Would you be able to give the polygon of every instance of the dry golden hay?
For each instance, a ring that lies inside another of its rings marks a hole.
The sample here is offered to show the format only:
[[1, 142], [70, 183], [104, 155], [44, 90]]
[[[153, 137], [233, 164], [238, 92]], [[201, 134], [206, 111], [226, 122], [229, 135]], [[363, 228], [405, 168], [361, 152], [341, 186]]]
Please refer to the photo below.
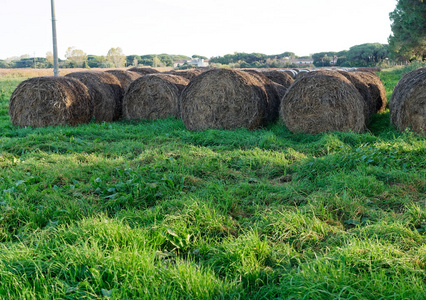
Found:
[[180, 112], [179, 97], [183, 89], [190, 81], [182, 77], [168, 74], [150, 74], [141, 77], [134, 81], [129, 87], [125, 95], [123, 102], [123, 108], [124, 118], [133, 120], [140, 119], [160, 119], [172, 116], [180, 119]]
[[415, 132], [426, 135], [426, 68], [421, 68], [404, 75], [395, 87], [389, 104], [391, 123], [396, 126], [399, 130], [403, 131], [407, 128], [411, 128]]
[[250, 69], [243, 69], [244, 71], [249, 73], [257, 79], [264, 85], [267, 95], [267, 102], [268, 106], [266, 112], [265, 123], [271, 123], [277, 120], [279, 113], [279, 108], [281, 99], [280, 94], [283, 90], [281, 86], [268, 78], [263, 73], [256, 70]]
[[73, 78], [57, 77], [34, 77], [20, 83], [11, 96], [9, 104], [9, 114], [12, 122], [15, 126], [24, 127], [26, 126], [39, 127], [59, 125], [75, 125], [87, 123], [91, 120], [93, 112], [93, 105], [87, 87], [79, 81]]
[[280, 113], [283, 120], [288, 129], [293, 132], [297, 132], [314, 134], [333, 131], [345, 131], [362, 132], [365, 130], [364, 101], [361, 95], [349, 80], [339, 73], [330, 71], [318, 71], [307, 74], [294, 82], [282, 99]]
[[375, 107], [375, 112], [383, 112], [386, 108], [387, 100], [385, 88], [379, 76], [374, 73], [365, 71], [366, 72], [350, 72], [356, 74], [368, 85], [370, 93], [373, 103], [375, 103], [376, 109]]
[[355, 72], [337, 71], [339, 73], [346, 77], [355, 87], [362, 96], [364, 100], [365, 106], [366, 126], [370, 122], [371, 118], [372, 115], [376, 113], [376, 103], [373, 99], [370, 93], [370, 89], [367, 83]]
[[152, 68], [146, 67], [133, 67], [127, 70], [130, 71], [138, 73], [142, 75], [152, 74], [157, 73], [161, 73], [157, 70]]
[[176, 75], [183, 77], [189, 80], [190, 80], [204, 72], [200, 69], [187, 69], [185, 70], [173, 70], [168, 72], [169, 74]]
[[263, 125], [268, 103], [266, 91], [263, 85], [258, 79], [246, 72], [228, 69], [212, 69], [202, 73], [193, 79], [184, 90], [181, 95], [182, 119], [186, 127], [191, 130], [203, 130], [211, 128], [226, 129], [246, 128], [253, 129]]
[[281, 71], [273, 70], [269, 70], [271, 71], [265, 71], [261, 73], [271, 80], [285, 87], [286, 88], [290, 87], [290, 86], [294, 81], [293, 77], [288, 74], [288, 73]]
[[119, 80], [112, 74], [100, 71], [83, 71], [81, 72], [76, 72], [68, 74], [65, 77], [78, 79], [87, 86], [94, 105], [93, 116], [96, 122], [106, 121], [108, 122], [118, 120], [122, 114], [122, 108], [123, 88], [122, 88]]
[[112, 74], [113, 75], [119, 80], [122, 87], [124, 91], [125, 92], [130, 84], [135, 80], [144, 75], [141, 74], [136, 72], [135, 72], [124, 70], [109, 70], [105, 72]]

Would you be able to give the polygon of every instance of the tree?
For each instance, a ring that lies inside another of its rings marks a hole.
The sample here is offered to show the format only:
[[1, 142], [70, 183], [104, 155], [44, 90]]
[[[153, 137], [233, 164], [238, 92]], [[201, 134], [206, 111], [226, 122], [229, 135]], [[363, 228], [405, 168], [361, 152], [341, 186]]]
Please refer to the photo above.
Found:
[[117, 68], [121, 68], [125, 66], [126, 61], [126, 57], [123, 53], [122, 49], [119, 47], [115, 48], [111, 48], [108, 52], [107, 55], [107, 59]]
[[389, 36], [388, 40], [389, 44], [389, 48], [392, 58], [399, 61], [420, 59], [425, 60], [426, 58], [426, 3], [422, 0], [398, 0], [395, 10], [389, 14], [390, 20], [392, 21], [391, 28], [393, 34]]
[[126, 66], [133, 66], [137, 67], [141, 58], [139, 55], [129, 55], [127, 56], [126, 57]]
[[50, 51], [46, 53], [46, 60], [48, 67], [52, 67], [53, 65], [53, 60], [54, 60], [52, 52], [51, 53]]
[[87, 54], [85, 53], [81, 50], [74, 47], [69, 47], [66, 52], [65, 55], [69, 65], [69, 67], [74, 68], [79, 67], [83, 67], [85, 60], [87, 63]]
[[319, 52], [321, 53], [316, 53], [312, 55], [313, 63], [316, 67], [323, 67], [330, 66], [331, 64], [331, 62], [336, 55], [336, 52]]
[[195, 54], [191, 56], [193, 57], [191, 58], [196, 59], [196, 58], [205, 59], [206, 61], [207, 57]]
[[347, 54], [347, 58], [350, 63], [354, 66], [375, 66], [381, 63], [380, 62], [388, 57], [388, 45], [377, 43], [365, 43], [367, 44], [356, 45], [350, 48]]

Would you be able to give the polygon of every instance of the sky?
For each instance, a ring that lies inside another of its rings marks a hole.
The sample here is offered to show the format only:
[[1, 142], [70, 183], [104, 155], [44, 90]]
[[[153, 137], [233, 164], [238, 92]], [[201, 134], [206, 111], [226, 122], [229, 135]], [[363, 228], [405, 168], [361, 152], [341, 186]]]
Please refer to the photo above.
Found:
[[[72, 47], [83, 50], [87, 54], [106, 55], [110, 48], [120, 47], [125, 55], [137, 55], [166, 53], [191, 56], [195, 54], [209, 57], [242, 52], [250, 53], [255, 52], [271, 55], [290, 51], [299, 56], [306, 56], [317, 52], [347, 50], [352, 46], [365, 43], [387, 43], [387, 39], [391, 33], [389, 14], [396, 7], [397, 0], [193, 0], [55, 0], [57, 27], [58, 53], [60, 58], [64, 59], [67, 48]], [[52, 41], [51, 0], [0, 0], [0, 59], [28, 54], [32, 57], [45, 57], [47, 52], [53, 50]]]

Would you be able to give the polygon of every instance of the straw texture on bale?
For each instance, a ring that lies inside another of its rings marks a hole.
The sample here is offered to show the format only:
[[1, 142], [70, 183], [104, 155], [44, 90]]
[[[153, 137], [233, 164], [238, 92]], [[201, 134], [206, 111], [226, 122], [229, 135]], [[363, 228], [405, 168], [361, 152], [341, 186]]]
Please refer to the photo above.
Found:
[[267, 105], [267, 94], [264, 86], [258, 79], [246, 72], [228, 69], [214, 69], [204, 72], [193, 79], [184, 90], [181, 95], [182, 119], [186, 127], [191, 130], [204, 130], [210, 128], [233, 129], [244, 127], [244, 128], [253, 129], [263, 125], [264, 117], [266, 113]]
[[290, 86], [294, 81], [293, 77], [286, 73], [286, 72], [274, 70], [270, 70], [272, 71], [265, 71], [261, 73], [271, 80], [285, 87], [286, 88], [290, 87]]
[[376, 102], [374, 102], [370, 93], [370, 89], [368, 85], [358, 74], [358, 73], [353, 72], [339, 71], [338, 72], [347, 78], [355, 87], [361, 95], [363, 97], [365, 105], [365, 115], [366, 124], [367, 126], [371, 119], [372, 115], [376, 113]]
[[294, 132], [298, 132], [314, 134], [333, 131], [345, 131], [362, 132], [365, 130], [364, 101], [361, 95], [349, 80], [339, 73], [330, 71], [319, 71], [317, 72], [312, 72], [295, 81], [282, 99], [280, 112], [283, 120], [288, 129]]
[[370, 93], [372, 100], [376, 107], [375, 112], [383, 112], [386, 108], [387, 100], [386, 93], [384, 85], [380, 79], [379, 76], [374, 73], [370, 72], [362, 72], [356, 71], [358, 72], [350, 72], [357, 75], [368, 85]]
[[255, 70], [248, 69], [244, 70], [254, 76], [258, 81], [262, 83], [266, 91], [267, 95], [267, 107], [266, 114], [264, 118], [265, 123], [271, 123], [277, 120], [279, 113], [280, 100], [281, 100], [278, 89], [282, 92], [282, 89], [275, 82], [271, 80], [262, 73], [264, 72], [259, 72]]
[[289, 75], [290, 76], [294, 79], [296, 77], [297, 73], [297, 71], [293, 70], [281, 70], [281, 72], [283, 72]]
[[113, 75], [119, 80], [124, 92], [125, 92], [130, 84], [135, 80], [144, 75], [141, 74], [136, 72], [135, 72], [124, 70], [109, 70], [105, 72], [112, 74]]
[[61, 125], [75, 125], [87, 123], [91, 120], [93, 112], [93, 105], [87, 87], [79, 81], [75, 79], [62, 77], [36, 77], [21, 82], [12, 94], [9, 103], [9, 113], [12, 123], [16, 126], [22, 127], [26, 126], [39, 127]]
[[112, 74], [100, 71], [84, 71], [80, 72], [76, 72], [68, 74], [64, 77], [74, 78], [79, 80], [87, 86], [94, 105], [93, 118], [98, 122], [106, 121], [108, 122], [118, 120], [122, 114], [122, 108], [123, 88], [122, 88], [119, 80]]
[[180, 119], [180, 112], [179, 97], [183, 89], [189, 82], [188, 80], [182, 77], [168, 74], [151, 74], [140, 77], [129, 86], [124, 98], [123, 103], [124, 118], [133, 120], [140, 119], [160, 119], [172, 116]]
[[173, 70], [169, 72], [169, 74], [176, 75], [183, 77], [189, 80], [191, 80], [195, 77], [202, 73], [203, 71], [199, 69], [189, 69], [185, 70]]
[[395, 87], [389, 104], [391, 123], [396, 126], [399, 130], [403, 131], [407, 128], [411, 128], [415, 132], [426, 135], [426, 68], [421, 68], [404, 75]]
[[130, 71], [138, 73], [142, 75], [152, 74], [157, 73], [161, 73], [157, 70], [152, 68], [144, 67], [133, 67], [127, 70]]

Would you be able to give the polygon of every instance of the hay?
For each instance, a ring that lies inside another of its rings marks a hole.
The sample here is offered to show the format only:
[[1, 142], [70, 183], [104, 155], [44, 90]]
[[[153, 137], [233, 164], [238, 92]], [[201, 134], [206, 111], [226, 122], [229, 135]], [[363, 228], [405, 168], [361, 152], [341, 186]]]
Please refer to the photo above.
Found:
[[395, 87], [389, 104], [391, 123], [396, 126], [400, 130], [402, 131], [410, 127], [412, 131], [426, 135], [426, 68], [421, 68], [404, 75]]
[[281, 99], [278, 88], [282, 94], [283, 89], [277, 84], [264, 75], [263, 73], [256, 70], [248, 69], [243, 70], [249, 73], [253, 76], [260, 82], [262, 83], [266, 91], [267, 95], [267, 107], [266, 114], [264, 118], [266, 123], [271, 123], [276, 121], [279, 115], [279, 108]]
[[127, 70], [130, 71], [138, 73], [142, 75], [152, 74], [157, 73], [161, 73], [157, 70], [152, 68], [146, 67], [133, 67]]
[[371, 95], [369, 86], [368, 85], [363, 79], [363, 78], [358, 75], [358, 73], [354, 72], [338, 71], [338, 73], [339, 73], [346, 77], [355, 87], [364, 99], [365, 115], [366, 125], [368, 125], [371, 119], [371, 116], [376, 113], [377, 109], [376, 108], [376, 103], [373, 99]]
[[61, 125], [75, 125], [87, 123], [91, 120], [93, 112], [93, 105], [87, 87], [79, 81], [75, 79], [62, 77], [34, 77], [20, 83], [11, 96], [9, 104], [9, 114], [12, 122], [15, 126], [24, 127], [26, 126], [39, 127]]
[[292, 77], [293, 79], [296, 78], [297, 72], [298, 71], [288, 69], [286, 70], [280, 70], [280, 71], [285, 73]]
[[168, 72], [169, 74], [176, 75], [183, 77], [189, 80], [191, 80], [195, 77], [199, 75], [204, 71], [200, 69], [188, 69], [186, 70], [173, 70]]
[[124, 70], [109, 70], [105, 72], [112, 74], [113, 75], [119, 80], [124, 92], [125, 92], [130, 84], [135, 80], [144, 75], [141, 74], [136, 72], [135, 72]]
[[151, 74], [140, 77], [129, 86], [123, 101], [123, 106], [124, 118], [133, 120], [138, 119], [159, 119], [166, 118], [170, 116], [180, 118], [180, 112], [179, 97], [183, 89], [189, 82], [188, 80], [182, 77], [168, 74]]
[[339, 73], [330, 71], [319, 71], [312, 72], [295, 81], [282, 99], [280, 112], [283, 120], [288, 129], [294, 132], [298, 132], [314, 134], [332, 131], [344, 131], [363, 132], [365, 128], [364, 103], [361, 95], [349, 80]]
[[282, 71], [273, 70], [269, 71], [265, 71], [261, 73], [271, 80], [285, 87], [286, 88], [290, 87], [290, 86], [294, 81], [293, 77], [291, 76], [287, 73]]
[[81, 72], [76, 72], [68, 74], [65, 77], [75, 78], [79, 80], [87, 86], [94, 105], [94, 110], [93, 116], [96, 122], [108, 121], [107, 122], [118, 120], [122, 114], [122, 108], [123, 88], [122, 88], [119, 80], [112, 74], [100, 71], [83, 71]]
[[350, 72], [356, 74], [368, 85], [370, 93], [373, 103], [375, 103], [376, 109], [375, 107], [375, 112], [383, 112], [386, 108], [387, 100], [385, 88], [382, 82], [379, 77], [375, 74], [371, 72]]
[[267, 106], [267, 96], [265, 88], [262, 83], [253, 76], [246, 72], [228, 69], [212, 69], [201, 74], [193, 79], [181, 94], [182, 119], [186, 127], [191, 130], [204, 130], [210, 128], [232, 129], [244, 127], [244, 128], [253, 129], [263, 125], [265, 113]]

